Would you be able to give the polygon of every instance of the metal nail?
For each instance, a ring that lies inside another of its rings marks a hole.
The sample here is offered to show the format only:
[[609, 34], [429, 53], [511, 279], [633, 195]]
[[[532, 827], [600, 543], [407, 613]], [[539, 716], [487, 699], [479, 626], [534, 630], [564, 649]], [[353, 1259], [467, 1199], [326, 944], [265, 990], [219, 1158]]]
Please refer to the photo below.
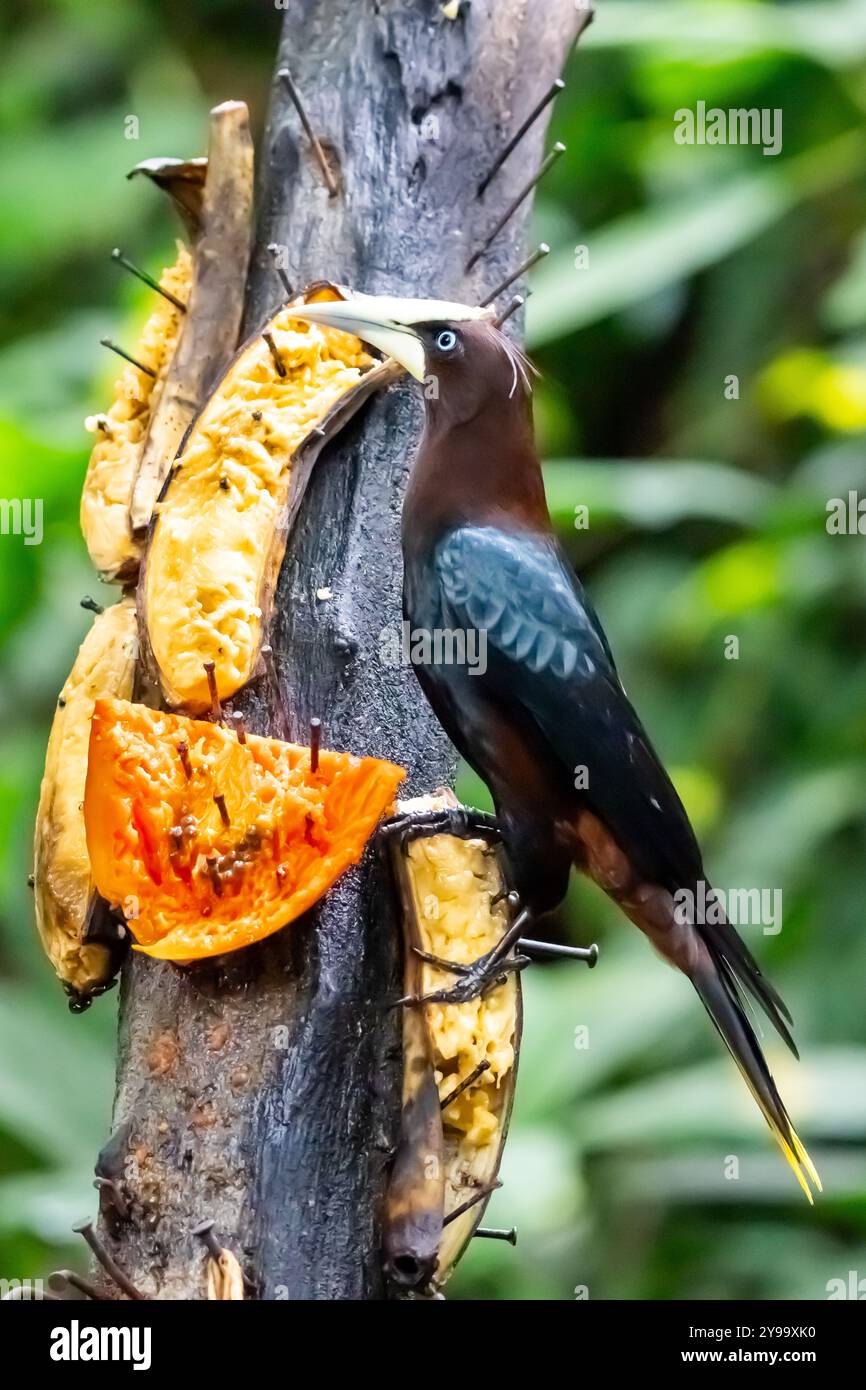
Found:
[[111, 258], [130, 273], [170, 302], [182, 313], [186, 313], [188, 306], [158, 282], [155, 278], [139, 268], [125, 257], [119, 248], [114, 248], [111, 253]]
[[565, 145], [558, 141], [542, 163], [534, 177], [530, 180], [508, 206], [480, 247], [469, 260], [465, 268], [467, 273], [472, 270], [488, 249], [513, 214], [534, 189], [551, 167], [565, 151]]

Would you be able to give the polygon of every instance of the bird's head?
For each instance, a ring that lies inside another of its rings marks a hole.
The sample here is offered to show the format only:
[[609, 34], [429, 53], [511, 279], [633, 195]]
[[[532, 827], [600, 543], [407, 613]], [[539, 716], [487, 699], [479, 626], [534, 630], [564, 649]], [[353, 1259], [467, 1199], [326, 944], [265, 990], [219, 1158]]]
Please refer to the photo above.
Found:
[[529, 388], [529, 364], [520, 351], [493, 323], [493, 310], [446, 301], [353, 294], [349, 299], [300, 305], [294, 311], [300, 319], [351, 333], [401, 364], [423, 387], [430, 416], [443, 412], [453, 424], [475, 417], [487, 404], [521, 395]]

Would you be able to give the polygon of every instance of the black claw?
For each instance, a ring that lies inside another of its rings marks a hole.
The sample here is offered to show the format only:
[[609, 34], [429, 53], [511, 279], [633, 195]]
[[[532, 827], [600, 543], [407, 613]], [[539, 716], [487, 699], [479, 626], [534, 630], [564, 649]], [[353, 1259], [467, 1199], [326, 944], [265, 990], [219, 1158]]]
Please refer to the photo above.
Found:
[[433, 811], [398, 814], [380, 825], [378, 834], [385, 839], [395, 839], [405, 844], [415, 839], [442, 833], [450, 834], [463, 839], [481, 837], [496, 841], [500, 841], [501, 833], [495, 816], [469, 808], [454, 807]]
[[397, 999], [386, 1005], [388, 1009], [404, 1006], [413, 1006], [422, 1003], [422, 997], [417, 995], [406, 995]]
[[441, 967], [461, 976], [453, 986], [419, 995], [407, 995], [396, 1001], [395, 1006], [438, 1003], [448, 1005], [461, 1004], [480, 997], [507, 977], [510, 972], [523, 970], [531, 962], [529, 957], [520, 955], [510, 956], [529, 920], [529, 913], [523, 909], [497, 944], [489, 951], [467, 966], [458, 966], [450, 962], [443, 962]]
[[508, 959], [497, 959], [492, 961], [486, 956], [481, 958], [470, 967], [457, 983], [450, 987], [418, 996], [410, 996], [399, 1002], [427, 1004], [434, 1003], [450, 1005], [467, 1003], [482, 996], [506, 978], [509, 973], [521, 970], [530, 963], [528, 958], [519, 956]]
[[465, 964], [449, 961], [424, 950], [413, 944], [411, 948], [415, 955], [429, 964], [440, 970], [459, 975], [465, 975], [471, 968]]

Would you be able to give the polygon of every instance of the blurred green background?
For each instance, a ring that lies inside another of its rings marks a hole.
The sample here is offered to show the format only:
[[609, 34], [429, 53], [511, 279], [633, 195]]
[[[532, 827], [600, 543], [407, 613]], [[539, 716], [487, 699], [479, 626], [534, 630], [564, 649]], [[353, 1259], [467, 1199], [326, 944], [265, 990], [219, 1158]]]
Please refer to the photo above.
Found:
[[[866, 1275], [866, 881], [866, 540], [826, 533], [826, 501], [866, 485], [866, 2], [857, 0], [783, 4], [687, 0], [600, 0], [600, 14], [573, 64], [551, 131], [569, 147], [539, 194], [535, 229], [555, 250], [534, 275], [527, 337], [544, 376], [535, 394], [553, 512], [609, 632], [623, 676], [695, 820], [717, 886], [781, 888], [785, 900], [782, 932], [743, 931], [795, 1013], [801, 1065], [764, 1036], [787, 1105], [825, 1180], [825, 1196], [810, 1210], [692, 994], [590, 886], [577, 885], [556, 926], [563, 938], [602, 942], [600, 969], [536, 967], [525, 976], [527, 1021], [515, 1120], [488, 1224], [519, 1225], [518, 1248], [476, 1240], [451, 1285], [453, 1296], [508, 1298], [825, 1298], [827, 1280]], [[106, 332], [131, 345], [150, 299], [107, 260], [115, 243], [153, 271], [170, 259], [174, 228], [150, 190], [122, 177], [143, 156], [199, 153], [210, 103], [241, 96], [260, 121], [281, 13], [266, 1], [14, 0], [5, 9], [0, 57], [0, 288], [0, 495], [44, 498], [45, 544], [0, 536], [0, 1274], [22, 1278], [82, 1259], [68, 1226], [94, 1208], [91, 1162], [107, 1131], [113, 1072], [114, 996], [73, 1019], [36, 944], [26, 875], [42, 759], [54, 702], [89, 620], [77, 600], [96, 588], [77, 529], [77, 506], [89, 446], [82, 417], [104, 406], [116, 368], [97, 344]], [[702, 100], [709, 106], [783, 109], [783, 151], [773, 159], [754, 146], [675, 145], [674, 112]], [[124, 115], [139, 115], [139, 141], [124, 139]], [[589, 528], [575, 529], [577, 505], [589, 507]], [[728, 637], [739, 637], [739, 659], [724, 658]]]

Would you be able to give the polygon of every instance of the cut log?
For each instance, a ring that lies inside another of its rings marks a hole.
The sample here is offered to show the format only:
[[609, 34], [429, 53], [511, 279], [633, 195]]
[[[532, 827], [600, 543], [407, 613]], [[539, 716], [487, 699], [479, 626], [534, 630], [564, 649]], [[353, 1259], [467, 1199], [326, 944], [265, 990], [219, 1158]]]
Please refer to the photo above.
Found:
[[[136, 956], [125, 970], [122, 989], [116, 1112], [132, 1218], [102, 1222], [113, 1252], [139, 1289], [159, 1299], [204, 1299], [207, 1255], [189, 1232], [206, 1218], [264, 1299], [380, 1299], [388, 1295], [382, 1276], [379, 1217], [400, 1106], [400, 1019], [392, 1007], [400, 982], [395, 904], [384, 857], [370, 851], [310, 915], [260, 945], [202, 966], [180, 969]], [[545, 111], [479, 199], [476, 190], [493, 161], [557, 75], [584, 16], [571, 0], [474, 0], [450, 20], [435, 0], [409, 5], [391, 0], [297, 0], [285, 16], [276, 70], [288, 65], [339, 187], [331, 197], [283, 77], [275, 76], [267, 135], [258, 156], [259, 221], [248, 286], [245, 333], [257, 329], [284, 295], [268, 244], [284, 247], [285, 270], [294, 286], [325, 276], [363, 291], [478, 301], [524, 257], [527, 198], [468, 277], [464, 265], [541, 161]], [[295, 739], [305, 739], [311, 716], [323, 720], [323, 745], [393, 759], [408, 768], [407, 796], [452, 782], [456, 758], [409, 669], [385, 660], [401, 621], [399, 531], [401, 498], [422, 415], [416, 388], [404, 383], [375, 399], [319, 459], [295, 526], [280, 580], [271, 645]], [[260, 683], [237, 702], [255, 732], [278, 731], [277, 703]]]

